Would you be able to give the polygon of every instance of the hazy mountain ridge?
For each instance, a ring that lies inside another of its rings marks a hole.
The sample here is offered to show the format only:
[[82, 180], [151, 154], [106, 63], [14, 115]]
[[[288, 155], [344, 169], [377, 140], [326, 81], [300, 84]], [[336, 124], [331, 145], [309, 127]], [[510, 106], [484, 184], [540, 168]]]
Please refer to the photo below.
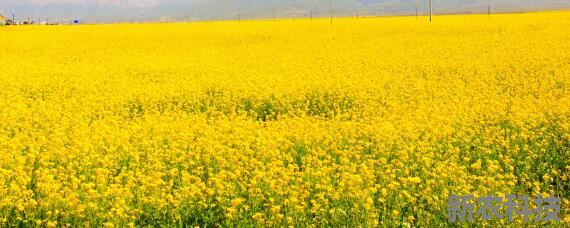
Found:
[[[333, 13], [338, 16], [352, 15], [357, 11], [365, 15], [414, 14], [417, 7], [420, 13], [427, 10], [427, 0], [422, 1], [410, 0], [331, 0], [274, 0], [270, 1], [264, 0], [114, 0], [84, 1], [57, 0], [51, 1], [29, 0], [22, 1], [4, 0], [0, 4], [0, 13], [9, 17], [14, 12], [19, 19], [29, 17], [34, 18], [41, 17], [58, 18], [62, 20], [67, 20], [72, 18], [91, 21], [166, 20], [203, 20], [212, 18], [219, 19], [230, 19], [235, 18], [239, 15], [243, 18], [265, 18], [270, 17], [274, 14], [279, 17], [307, 16], [311, 11], [316, 16], [325, 16], [329, 14], [331, 4]], [[546, 0], [542, 1], [534, 0], [521, 1], [511, 0], [493, 0], [496, 11], [508, 11], [518, 9], [536, 10], [570, 7], [570, 0]], [[491, 0], [461, 1], [452, 0], [434, 0], [435, 12], [485, 12]]]

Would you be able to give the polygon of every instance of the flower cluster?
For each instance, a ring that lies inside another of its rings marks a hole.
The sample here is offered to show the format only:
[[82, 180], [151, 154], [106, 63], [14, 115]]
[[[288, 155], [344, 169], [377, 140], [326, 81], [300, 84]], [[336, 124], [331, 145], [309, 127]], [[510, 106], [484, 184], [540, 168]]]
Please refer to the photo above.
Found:
[[[570, 12], [497, 15], [441, 16], [431, 24], [411, 17], [374, 18], [325, 20], [268, 21], [159, 24], [127, 24], [67, 26], [33, 26], [0, 28], [0, 226], [93, 227], [175, 226], [440, 226], [448, 224], [446, 197], [452, 194], [479, 197], [491, 194], [504, 198], [506, 194], [559, 196], [561, 200], [560, 223], [570, 225], [570, 91]], [[507, 223], [524, 224], [520, 216], [512, 221], [474, 219], [482, 224], [497, 226]]]

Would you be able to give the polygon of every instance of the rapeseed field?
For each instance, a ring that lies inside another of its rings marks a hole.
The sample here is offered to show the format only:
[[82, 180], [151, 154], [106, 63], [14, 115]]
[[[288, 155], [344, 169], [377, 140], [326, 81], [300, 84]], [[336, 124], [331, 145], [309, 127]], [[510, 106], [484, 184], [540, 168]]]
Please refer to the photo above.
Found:
[[[447, 198], [450, 194], [483, 196], [489, 194], [557, 195], [561, 199], [560, 222], [549, 225], [570, 226], [570, 15], [570, 11], [514, 14], [436, 16], [431, 24], [426, 18], [404, 17], [363, 18], [308, 19], [147, 24], [121, 24], [66, 26], [20, 26], [0, 28], [0, 227], [19, 227], [238, 226], [344, 226], [353, 227], [412, 226], [425, 227], [450, 225], [447, 216]], [[524, 224], [522, 216], [512, 221], [475, 219], [479, 224], [495, 226]]]

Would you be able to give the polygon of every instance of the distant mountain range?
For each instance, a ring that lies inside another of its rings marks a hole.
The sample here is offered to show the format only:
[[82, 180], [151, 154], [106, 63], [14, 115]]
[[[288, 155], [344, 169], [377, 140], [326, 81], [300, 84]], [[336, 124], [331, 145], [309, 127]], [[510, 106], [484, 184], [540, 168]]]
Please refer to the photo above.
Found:
[[[10, 18], [13, 12], [19, 21], [29, 17], [37, 20], [38, 17], [65, 20], [77, 19], [90, 22], [137, 21], [165, 21], [227, 19], [235, 19], [239, 14], [241, 18], [272, 18], [274, 13], [277, 17], [299, 17], [308, 16], [311, 12], [315, 16], [329, 16], [330, 6], [334, 15], [339, 16], [354, 15], [358, 10], [361, 15], [381, 15], [414, 14], [417, 8], [420, 14], [427, 11], [428, 0], [303, 0], [0, 0], [0, 13]], [[570, 0], [462, 0], [434, 0], [434, 13], [453, 13], [486, 12], [489, 5], [493, 5], [496, 12], [506, 11], [533, 10], [570, 8]]]

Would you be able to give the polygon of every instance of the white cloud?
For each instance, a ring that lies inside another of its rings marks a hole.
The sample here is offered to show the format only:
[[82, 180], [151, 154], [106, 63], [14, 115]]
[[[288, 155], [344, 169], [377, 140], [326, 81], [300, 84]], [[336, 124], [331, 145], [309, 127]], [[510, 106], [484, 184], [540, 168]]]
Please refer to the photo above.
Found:
[[37, 6], [43, 6], [52, 3], [66, 4], [83, 5], [94, 5], [110, 7], [126, 7], [130, 6], [135, 7], [150, 7], [155, 6], [168, 0], [1, 0], [0, 6], [3, 5], [9, 6], [18, 4], [19, 5], [29, 4]]

